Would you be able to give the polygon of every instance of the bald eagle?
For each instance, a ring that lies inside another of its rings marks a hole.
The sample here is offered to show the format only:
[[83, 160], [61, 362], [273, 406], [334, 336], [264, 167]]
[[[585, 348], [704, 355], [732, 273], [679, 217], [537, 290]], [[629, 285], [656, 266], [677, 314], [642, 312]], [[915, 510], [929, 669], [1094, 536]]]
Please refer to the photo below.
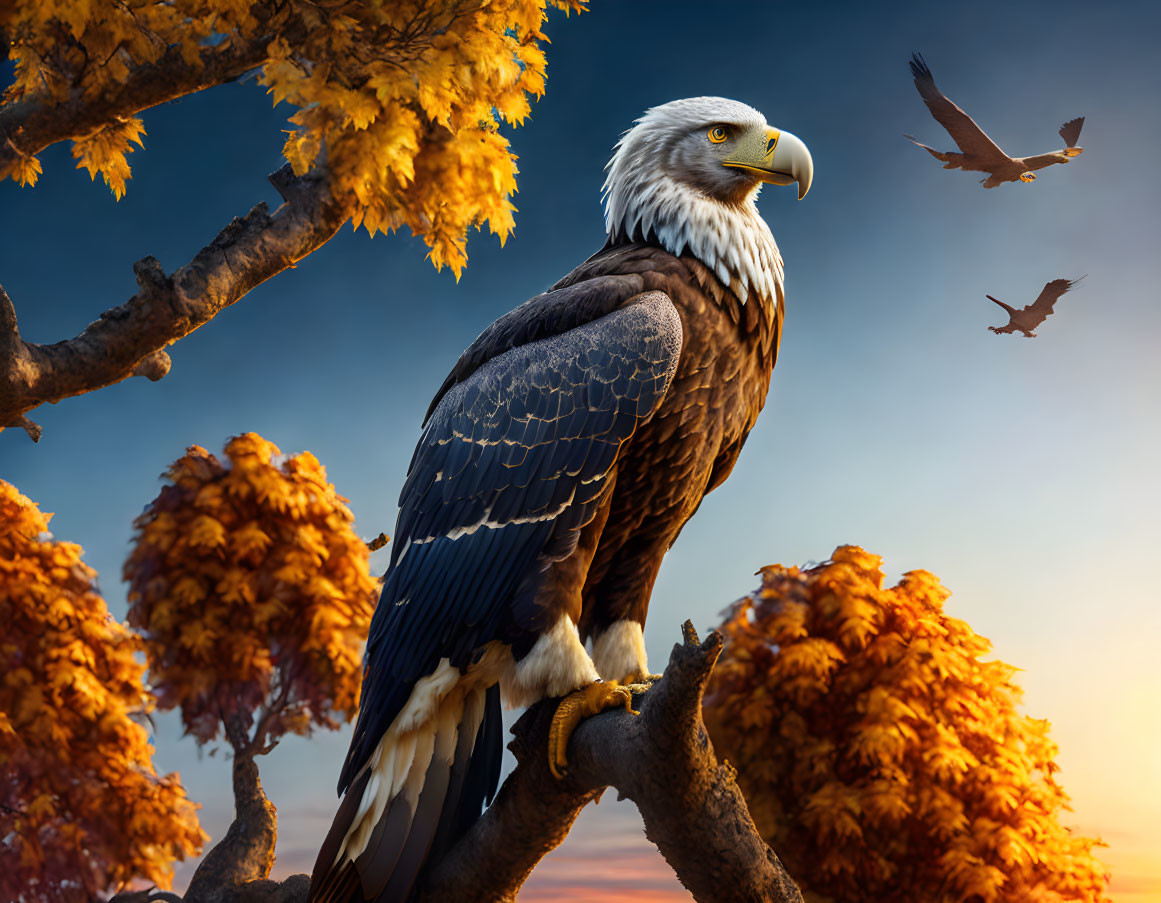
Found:
[[777, 353], [783, 315], [782, 258], [755, 202], [761, 183], [797, 184], [800, 199], [811, 185], [813, 163], [804, 143], [743, 103], [703, 96], [650, 108], [617, 143], [604, 182], [607, 236], [604, 247], [550, 288], [496, 321], [462, 354], [432, 401], [401, 494], [393, 551], [366, 648], [360, 712], [338, 786], [343, 798], [312, 874], [312, 901], [404, 901], [429, 860], [436, 860], [470, 827], [497, 787], [501, 756], [500, 697], [511, 707], [562, 696], [548, 755], [558, 777], [567, 766], [568, 722], [630, 701], [625, 684], [649, 679], [642, 631], [652, 587], [665, 553], [706, 494], [726, 480], [764, 403]]
[[988, 326], [989, 330], [997, 334], [1006, 334], [1021, 331], [1025, 337], [1036, 337], [1035, 329], [1054, 313], [1054, 305], [1061, 296], [1072, 288], [1084, 277], [1075, 280], [1057, 279], [1047, 282], [1035, 301], [1021, 309], [1017, 309], [989, 295], [984, 296], [1006, 310], [1009, 315], [1009, 323], [1002, 327]]
[[936, 87], [931, 72], [920, 54], [915, 54], [909, 64], [916, 87], [933, 116], [951, 135], [961, 152], [939, 152], [921, 143], [909, 135], [903, 136], [945, 163], [944, 168], [989, 173], [988, 178], [980, 180], [985, 188], [993, 188], [1005, 182], [1031, 182], [1036, 180], [1035, 171], [1056, 163], [1066, 163], [1084, 151], [1076, 146], [1085, 117], [1074, 118], [1062, 126], [1058, 132], [1067, 145], [1063, 150], [1024, 158], [1010, 158], [983, 132], [969, 116]]

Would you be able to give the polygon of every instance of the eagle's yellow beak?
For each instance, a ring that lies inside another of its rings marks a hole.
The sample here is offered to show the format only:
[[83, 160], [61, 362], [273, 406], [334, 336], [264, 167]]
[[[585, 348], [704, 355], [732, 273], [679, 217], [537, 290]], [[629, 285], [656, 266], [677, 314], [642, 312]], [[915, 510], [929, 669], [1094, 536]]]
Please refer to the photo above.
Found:
[[1078, 156], [1083, 153], [1083, 148], [1077, 147], [1068, 147], [1063, 150], [1063, 153], [1068, 157], [1073, 157]]
[[798, 196], [800, 200], [805, 197], [811, 186], [813, 174], [813, 161], [808, 148], [798, 137], [788, 132], [768, 127], [764, 129], [756, 129], [742, 137], [735, 153], [722, 162], [724, 166], [742, 169], [755, 175], [760, 181], [780, 185], [798, 184]]

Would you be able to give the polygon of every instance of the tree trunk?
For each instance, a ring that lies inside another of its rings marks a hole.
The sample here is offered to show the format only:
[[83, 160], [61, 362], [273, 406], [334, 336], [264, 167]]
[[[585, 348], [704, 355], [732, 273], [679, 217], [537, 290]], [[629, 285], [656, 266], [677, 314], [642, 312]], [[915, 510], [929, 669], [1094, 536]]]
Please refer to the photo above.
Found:
[[250, 751], [235, 752], [233, 765], [233, 785], [235, 800], [235, 817], [225, 837], [210, 850], [197, 869], [185, 894], [185, 903], [224, 903], [240, 899], [239, 892], [248, 883], [267, 879], [273, 866], [277, 831], [277, 810], [263, 792], [254, 753]]

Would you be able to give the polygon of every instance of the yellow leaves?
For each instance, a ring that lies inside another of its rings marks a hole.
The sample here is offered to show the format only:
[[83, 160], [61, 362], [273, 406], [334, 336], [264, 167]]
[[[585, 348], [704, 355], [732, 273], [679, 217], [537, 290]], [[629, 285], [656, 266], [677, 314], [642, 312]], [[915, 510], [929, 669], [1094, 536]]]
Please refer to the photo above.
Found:
[[1095, 841], [1074, 836], [1060, 822], [1068, 800], [1054, 778], [1056, 749], [1046, 723], [1021, 715], [1012, 666], [985, 659], [991, 644], [942, 610], [950, 594], [929, 571], [909, 571], [895, 587], [883, 588], [882, 559], [850, 546], [837, 548], [831, 561], [806, 570], [776, 566], [762, 570], [762, 588], [731, 608], [721, 628], [727, 643], [707, 690], [703, 712], [716, 748], [738, 767], [740, 785], [762, 830], [804, 886], [818, 896], [855, 903], [894, 899], [904, 887], [910, 899], [1015, 903], [1040, 899], [1103, 901], [1106, 878], [1091, 851]]
[[[84, 565], [78, 545], [54, 541], [46, 531], [48, 518], [7, 483], [0, 481], [0, 716], [0, 771], [7, 781], [5, 799], [15, 829], [0, 849], [0, 899], [55, 900], [67, 881], [90, 900], [137, 877], [168, 887], [174, 860], [196, 853], [206, 838], [177, 779], [155, 774], [145, 731], [129, 715], [149, 709], [152, 701], [143, 688], [138, 639], [112, 618], [94, 585], [95, 573]], [[142, 811], [149, 814], [144, 830], [132, 827]], [[79, 825], [85, 825], [84, 856], [79, 854]]]
[[810, 637], [782, 649], [776, 658], [774, 667], [786, 678], [805, 676], [825, 678], [845, 659], [839, 647], [829, 640]]
[[261, 556], [272, 543], [271, 537], [263, 531], [258, 521], [251, 521], [236, 529], [230, 533], [229, 538], [231, 549], [239, 560], [251, 560]]
[[9, 166], [0, 172], [0, 179], [11, 178], [22, 187], [35, 185], [42, 171], [42, 167], [38, 158], [32, 155], [18, 154], [9, 165]]
[[857, 793], [843, 783], [831, 781], [807, 796], [804, 803], [802, 819], [805, 825], [825, 843], [843, 842], [863, 835], [858, 816], [862, 811]]
[[180, 630], [179, 641], [181, 645], [187, 648], [196, 655], [203, 656], [209, 653], [213, 650], [217, 635], [203, 621], [188, 621], [181, 626]]
[[369, 626], [376, 587], [368, 572], [368, 549], [353, 531], [353, 516], [313, 454], [282, 455], [276, 446], [252, 432], [230, 439], [221, 461], [196, 445], [166, 470], [170, 482], [137, 520], [134, 543], [123, 573], [130, 586], [130, 622], [143, 630], [151, 678], [164, 708], [179, 706], [188, 731], [201, 743], [213, 739], [220, 730], [221, 703], [246, 716], [272, 701], [283, 681], [291, 681], [297, 708], [285, 718], [271, 716], [272, 737], [285, 730], [307, 733], [312, 726], [333, 726], [335, 714], [353, 715], [361, 673], [361, 646]]
[[240, 568], [231, 568], [215, 587], [215, 591], [225, 602], [233, 604], [252, 604], [256, 599], [256, 594], [253, 583], [248, 572]]
[[[194, 607], [206, 598], [207, 593], [204, 583], [197, 577], [190, 574], [183, 574], [173, 583], [172, 592], [172, 599], [185, 607]], [[151, 622], [148, 626], [155, 629]]]
[[[371, 235], [407, 225], [428, 244], [433, 265], [451, 267], [458, 278], [466, 261], [467, 230], [485, 225], [503, 241], [512, 229], [516, 165], [506, 140], [495, 133], [495, 118], [519, 125], [530, 112], [529, 98], [543, 93], [545, 64], [540, 27], [548, 4], [542, 0], [523, 0], [485, 5], [468, 16], [445, 3], [424, 0], [381, 7], [343, 2], [310, 25], [306, 40], [292, 45], [279, 36], [268, 45], [269, 58], [259, 78], [276, 104], [285, 101], [299, 107], [282, 153], [300, 176], [316, 163], [325, 145], [333, 194], [347, 203], [354, 227], [364, 226]], [[565, 3], [559, 8], [580, 10], [582, 4]]]
[[190, 540], [193, 545], [211, 548], [215, 548], [223, 544], [226, 538], [226, 531], [224, 526], [218, 521], [207, 515], [202, 515], [195, 518], [190, 527]]
[[[318, 164], [324, 147], [331, 192], [355, 224], [374, 234], [407, 226], [427, 243], [434, 266], [451, 268], [458, 279], [466, 262], [468, 230], [485, 226], [503, 243], [513, 226], [516, 159], [496, 124], [521, 125], [545, 87], [547, 39], [541, 29], [549, 8], [581, 12], [586, 5], [572, 0], [517, 0], [472, 4], [442, 0], [371, 3], [354, 0], [283, 4], [262, 22], [261, 37], [252, 0], [128, 0], [124, 3], [48, 0], [19, 4], [8, 30], [22, 38], [12, 46], [17, 75], [4, 100], [28, 97], [46, 105], [105, 99], [146, 66], [159, 66], [156, 77], [164, 77], [168, 59], [197, 71], [207, 59], [239, 52], [254, 55], [248, 41], [261, 42], [266, 58], [258, 78], [275, 103], [295, 106], [282, 154], [300, 176]], [[127, 155], [145, 134], [139, 118], [111, 119], [73, 144], [73, 156], [94, 180], [99, 172], [119, 200], [131, 175]], [[24, 185], [34, 184], [41, 170], [36, 157], [16, 156], [0, 174]]]
[[73, 142], [72, 155], [78, 160], [77, 168], [85, 168], [93, 179], [100, 173], [118, 200], [124, 195], [126, 181], [130, 176], [130, 168], [125, 156], [132, 151], [131, 143], [143, 146], [141, 138], [145, 131], [142, 121], [136, 117], [128, 117], [108, 124], [87, 137]]

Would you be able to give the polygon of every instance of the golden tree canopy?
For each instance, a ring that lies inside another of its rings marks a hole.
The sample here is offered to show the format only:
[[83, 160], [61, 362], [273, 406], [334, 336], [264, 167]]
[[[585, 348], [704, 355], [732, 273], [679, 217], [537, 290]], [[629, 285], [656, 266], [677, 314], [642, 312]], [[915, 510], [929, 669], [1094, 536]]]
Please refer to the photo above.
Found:
[[583, 11], [585, 0], [0, 0], [0, 51], [15, 61], [15, 77], [0, 96], [0, 178], [33, 185], [42, 171], [38, 154], [57, 142], [70, 141], [77, 166], [102, 177], [119, 198], [130, 176], [129, 153], [146, 139], [142, 111], [228, 82], [253, 79], [292, 110], [283, 152], [288, 162], [269, 177], [284, 202], [273, 211], [262, 201], [231, 221], [192, 260], [168, 274], [151, 255], [134, 263], [138, 291], [74, 338], [43, 346], [20, 337], [16, 305], [0, 287], [0, 430], [18, 425], [36, 442], [42, 429], [27, 415], [38, 407], [138, 376], [160, 381], [173, 365], [165, 349], [327, 242], [349, 221], [373, 234], [407, 225], [426, 242], [435, 268], [450, 267], [458, 279], [467, 260], [467, 233], [486, 226], [503, 241], [513, 227], [516, 158], [498, 128], [520, 123], [545, 87], [544, 22], [549, 8]]
[[224, 721], [229, 735], [234, 723], [248, 730], [258, 718], [252, 742], [260, 747], [286, 733], [308, 734], [313, 726], [337, 727], [336, 715], [349, 718], [357, 709], [362, 653], [377, 590], [368, 570], [369, 550], [352, 529], [353, 516], [312, 453], [284, 457], [273, 444], [249, 432], [226, 443], [224, 462], [196, 445], [166, 471], [168, 484], [135, 522], [136, 534], [123, 574], [130, 585], [129, 621], [142, 633], [152, 684], [162, 708], [180, 707], [187, 730], [202, 744], [216, 737]]
[[0, 900], [85, 902], [138, 876], [166, 888], [171, 884], [174, 860], [197, 854], [206, 838], [176, 773], [160, 778], [154, 771], [146, 729], [133, 718], [144, 714], [151, 701], [142, 686], [143, 667], [135, 657], [141, 645], [135, 636], [111, 617], [95, 586], [95, 572], [83, 563], [79, 545], [53, 541], [47, 530], [49, 518], [10, 484], [0, 482], [0, 714]]
[[1104, 901], [1107, 877], [1091, 851], [1098, 842], [1072, 833], [1060, 820], [1068, 799], [1056, 779], [1056, 748], [1048, 735], [1049, 723], [1018, 714], [1021, 693], [1009, 664], [985, 659], [991, 644], [942, 610], [949, 593], [928, 571], [909, 571], [898, 585], [884, 590], [880, 558], [853, 546], [843, 546], [825, 564], [804, 570], [774, 566], [764, 569], [761, 589], [732, 606], [721, 629], [727, 641], [705, 699], [705, 717], [716, 748], [737, 767], [741, 785], [758, 828], [813, 899], [853, 903], [901, 899], [946, 903], [1025, 903], [1029, 901]]
[[[42, 171], [36, 153], [53, 140], [71, 137], [73, 158], [94, 177], [99, 173], [119, 198], [131, 174], [127, 156], [146, 134], [139, 111], [256, 69], [273, 98], [298, 108], [283, 151], [299, 176], [321, 161], [345, 214], [372, 233], [407, 225], [429, 245], [435, 266], [449, 265], [458, 275], [466, 261], [465, 232], [485, 224], [502, 239], [511, 231], [516, 168], [507, 140], [497, 133], [497, 123], [520, 124], [529, 113], [529, 99], [544, 93], [545, 61], [541, 28], [548, 7], [582, 11], [585, 0], [156, 0], [8, 0], [0, 5], [0, 30], [8, 33], [17, 76], [4, 95], [5, 105], [34, 104], [41, 109], [0, 158], [0, 177], [32, 185]], [[49, 129], [44, 121], [71, 107], [72, 116], [86, 121], [81, 133]]]

